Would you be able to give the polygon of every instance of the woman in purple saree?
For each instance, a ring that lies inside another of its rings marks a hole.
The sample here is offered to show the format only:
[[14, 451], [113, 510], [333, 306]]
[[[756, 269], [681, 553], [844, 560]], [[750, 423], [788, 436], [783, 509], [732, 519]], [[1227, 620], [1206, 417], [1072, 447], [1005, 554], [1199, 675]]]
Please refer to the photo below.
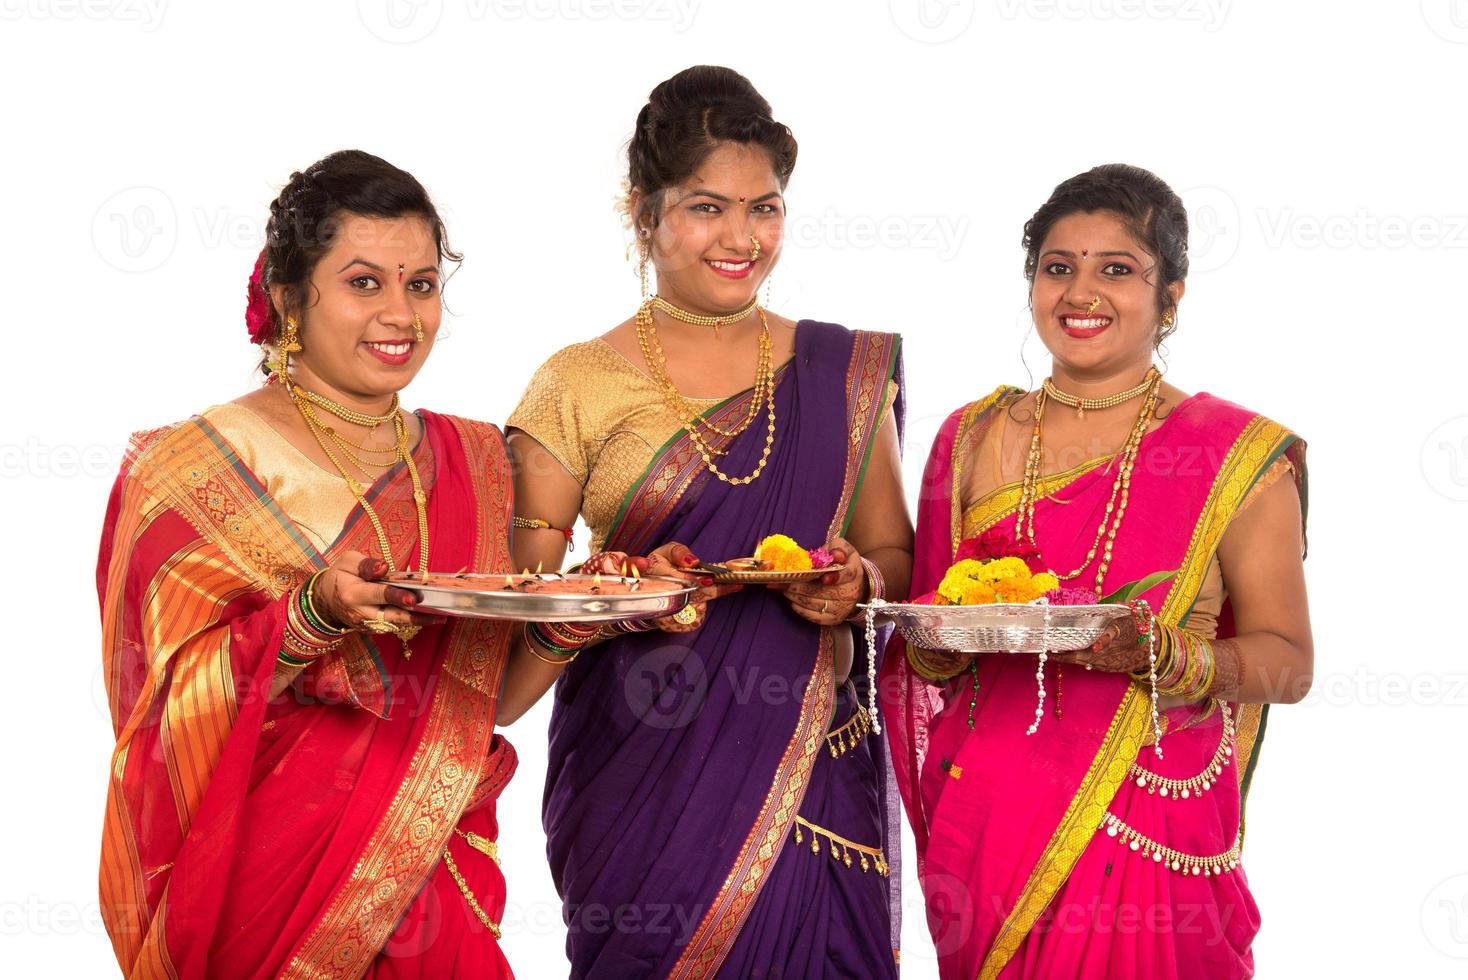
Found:
[[[865, 660], [854, 661], [852, 614], [859, 600], [907, 585], [912, 537], [897, 475], [901, 365], [898, 338], [809, 320], [792, 323], [754, 306], [755, 293], [778, 255], [783, 222], [781, 191], [794, 161], [794, 140], [744, 79], [726, 69], [695, 67], [656, 88], [632, 141], [631, 212], [657, 274], [658, 293], [637, 316], [599, 339], [563, 349], [540, 369], [508, 424], [518, 464], [516, 562], [557, 567], [565, 543], [557, 533], [581, 514], [592, 531], [596, 567], [647, 554], [654, 574], [751, 554], [773, 532], [829, 549], [845, 569], [802, 586], [702, 592], [688, 614], [641, 633], [623, 629], [579, 643], [574, 635], [511, 667], [501, 717], [512, 717], [556, 681], [543, 815], [553, 876], [563, 899], [572, 977], [884, 977], [896, 975], [896, 812], [885, 744], [871, 729]], [[675, 410], [665, 380], [681, 391], [735, 391], [707, 398], [679, 397], [696, 408], [696, 420]], [[689, 323], [690, 309], [721, 323]], [[747, 370], [760, 363], [752, 389]]]

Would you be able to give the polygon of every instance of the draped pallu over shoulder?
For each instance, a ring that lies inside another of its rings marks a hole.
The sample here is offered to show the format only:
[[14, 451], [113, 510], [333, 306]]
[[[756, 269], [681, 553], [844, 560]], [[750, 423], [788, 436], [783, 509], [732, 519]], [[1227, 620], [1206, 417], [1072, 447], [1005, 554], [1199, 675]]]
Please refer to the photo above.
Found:
[[[797, 875], [828, 871], [806, 855], [784, 856], [798, 816], [833, 792], [816, 763], [829, 755], [824, 738], [841, 694], [833, 686], [833, 634], [796, 617], [779, 594], [750, 588], [710, 604], [705, 625], [694, 634], [646, 634], [623, 637], [574, 662], [557, 685], [544, 813], [552, 870], [566, 907], [573, 977], [748, 975], [780, 969], [786, 975], [815, 976], [825, 969], [826, 940], [848, 948], [834, 955], [892, 957], [886, 886], [877, 875], [857, 872], [865, 946], [823, 935], [819, 944], [792, 933], [804, 916], [827, 917], [797, 882]], [[885, 409], [889, 383], [901, 380], [897, 337], [801, 320], [794, 358], [776, 376], [777, 437], [769, 463], [757, 482], [735, 488], [712, 477], [685, 433], [657, 449], [640, 479], [628, 489], [607, 547], [639, 554], [676, 539], [711, 560], [750, 554], [762, 536], [780, 531], [812, 545], [846, 529]], [[756, 426], [719, 446], [725, 472], [748, 473], [763, 450], [764, 428]], [[669, 929], [597, 929], [593, 913], [608, 909], [637, 909], [644, 923], [655, 917]], [[848, 818], [875, 844], [883, 834], [876, 805], [841, 804]], [[706, 416], [721, 424], [748, 412], [750, 392], [711, 407]], [[819, 902], [838, 901], [821, 886]]]
[[[108, 505], [98, 569], [104, 639], [103, 662], [116, 741], [109, 782], [100, 880], [103, 915], [123, 972], [130, 977], [363, 976], [435, 869], [457, 821], [493, 820], [483, 786], [514, 754], [493, 735], [494, 710], [510, 634], [502, 625], [467, 620], [423, 630], [406, 661], [397, 640], [356, 635], [305, 673], [281, 699], [268, 697], [290, 594], [300, 581], [344, 550], [377, 551], [376, 535], [361, 508], [352, 510], [338, 539], [322, 553], [312, 546], [226, 439], [205, 417], [135, 437]], [[423, 412], [424, 434], [416, 453], [428, 498], [433, 563], [486, 571], [507, 569], [511, 496], [508, 459], [499, 430], [481, 423]], [[416, 562], [417, 521], [407, 469], [399, 464], [368, 491], [399, 564]]]
[[[1090, 884], [1071, 877], [1119, 793], [1132, 792], [1126, 776], [1151, 728], [1147, 694], [1123, 676], [1064, 669], [1064, 722], [1047, 717], [1035, 736], [1024, 735], [1033, 716], [1035, 660], [1031, 657], [979, 657], [977, 692], [965, 673], [942, 687], [914, 673], [904, 645], [895, 640], [884, 667], [883, 697], [899, 783], [917, 839], [920, 869], [944, 976], [1035, 976], [1073, 966], [1055, 946], [1025, 945], [1061, 893], [1081, 903]], [[1185, 626], [1224, 533], [1260, 476], [1279, 458], [1289, 459], [1304, 501], [1304, 443], [1282, 426], [1215, 397], [1202, 394], [1186, 399], [1144, 440], [1132, 480], [1125, 526], [1117, 539], [1108, 586], [1139, 579], [1154, 571], [1180, 569], [1176, 577], [1145, 595], [1164, 622]], [[1000, 485], [973, 502], [960, 499], [963, 473], [991, 428], [1022, 393], [1003, 388], [951, 415], [940, 433], [928, 462], [920, 511], [913, 595], [934, 589], [961, 540], [993, 527], [1013, 528], [1020, 486]], [[1085, 555], [1115, 474], [1108, 456], [1046, 477], [1036, 512], [1038, 544], [1051, 567], [1074, 567]], [[1232, 706], [1238, 733], [1233, 791], [1208, 794], [1222, 815], [1168, 832], [1188, 836], [1205, 854], [1225, 851], [1242, 829], [1242, 803], [1255, 765], [1265, 712], [1259, 705]], [[1177, 733], [1172, 739], [1219, 738], [1216, 718], [1212, 728]], [[967, 725], [969, 699], [976, 700], [974, 729]], [[1229, 635], [1227, 612], [1220, 620], [1220, 635]], [[1169, 975], [1160, 962], [1154, 975]]]

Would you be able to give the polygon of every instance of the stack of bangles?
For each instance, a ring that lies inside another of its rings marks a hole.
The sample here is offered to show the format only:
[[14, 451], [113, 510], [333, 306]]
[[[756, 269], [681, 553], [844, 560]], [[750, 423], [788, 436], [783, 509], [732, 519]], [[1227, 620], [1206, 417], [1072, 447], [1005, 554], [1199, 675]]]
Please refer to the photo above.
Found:
[[350, 630], [331, 625], [328, 619], [315, 608], [313, 600], [313, 589], [324, 570], [315, 573], [288, 595], [286, 606], [286, 621], [282, 636], [282, 646], [277, 656], [278, 663], [293, 669], [304, 668], [340, 645]]
[[[650, 622], [634, 621], [618, 621], [613, 623], [599, 624], [528, 622], [525, 626], [527, 646], [533, 656], [545, 663], [555, 666], [562, 666], [573, 661], [584, 648], [598, 641], [619, 635], [649, 631], [655, 628]], [[562, 659], [550, 659], [537, 651], [537, 647]]]
[[[879, 568], [871, 561], [863, 557], [859, 559], [865, 571], [867, 588], [867, 603], [876, 600], [885, 600], [885, 581]], [[848, 621], [855, 622], [865, 619], [865, 610], [858, 609], [853, 612]]]
[[[1158, 648], [1156, 665], [1157, 691], [1159, 695], [1180, 697], [1188, 701], [1198, 701], [1213, 689], [1217, 673], [1215, 646], [1201, 634], [1158, 623], [1156, 629]], [[1150, 679], [1146, 671], [1132, 673], [1133, 678], [1145, 683]]]

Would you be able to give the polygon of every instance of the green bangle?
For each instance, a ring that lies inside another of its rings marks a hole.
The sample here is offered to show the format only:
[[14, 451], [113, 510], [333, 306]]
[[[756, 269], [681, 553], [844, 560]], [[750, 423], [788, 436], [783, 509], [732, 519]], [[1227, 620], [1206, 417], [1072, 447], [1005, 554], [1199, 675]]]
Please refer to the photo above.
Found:
[[309, 666], [312, 661], [301, 660], [292, 656], [282, 650], [277, 653], [277, 660], [281, 663], [294, 668], [303, 668]]
[[324, 569], [315, 573], [307, 579], [300, 593], [299, 607], [304, 617], [311, 626], [330, 636], [345, 636], [349, 631], [343, 628], [332, 626], [326, 622], [326, 618], [315, 609], [313, 595], [314, 586], [318, 578], [325, 573]]

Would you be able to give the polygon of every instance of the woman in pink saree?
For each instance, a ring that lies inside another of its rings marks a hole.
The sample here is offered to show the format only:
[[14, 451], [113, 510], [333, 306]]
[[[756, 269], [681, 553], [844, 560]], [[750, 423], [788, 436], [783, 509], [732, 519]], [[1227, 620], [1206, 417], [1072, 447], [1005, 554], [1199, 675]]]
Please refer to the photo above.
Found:
[[1065, 181], [1025, 227], [1026, 268], [1036, 329], [1053, 357], [1051, 375], [1037, 393], [1004, 387], [952, 413], [931, 450], [920, 503], [913, 595], [932, 592], [964, 539], [980, 535], [1034, 544], [1065, 586], [1106, 593], [1161, 571], [1175, 574], [1144, 592], [1172, 658], [1153, 725], [1147, 648], [1129, 620], [1087, 651], [1051, 656], [1042, 673], [1048, 698], [1035, 734], [1037, 657], [1030, 655], [965, 655], [913, 649], [895, 639], [883, 666], [883, 708], [899, 784], [914, 829], [929, 922], [944, 978], [1239, 978], [1253, 976], [1251, 945], [1260, 920], [1239, 857], [1244, 837], [1244, 804], [1262, 743], [1268, 704], [1296, 702], [1309, 690], [1313, 653], [1303, 577], [1304, 443], [1280, 425], [1210, 394], [1186, 394], [1163, 382], [1153, 365], [1154, 348], [1174, 328], [1187, 270], [1187, 213], [1165, 182], [1138, 168], [1109, 164]]

